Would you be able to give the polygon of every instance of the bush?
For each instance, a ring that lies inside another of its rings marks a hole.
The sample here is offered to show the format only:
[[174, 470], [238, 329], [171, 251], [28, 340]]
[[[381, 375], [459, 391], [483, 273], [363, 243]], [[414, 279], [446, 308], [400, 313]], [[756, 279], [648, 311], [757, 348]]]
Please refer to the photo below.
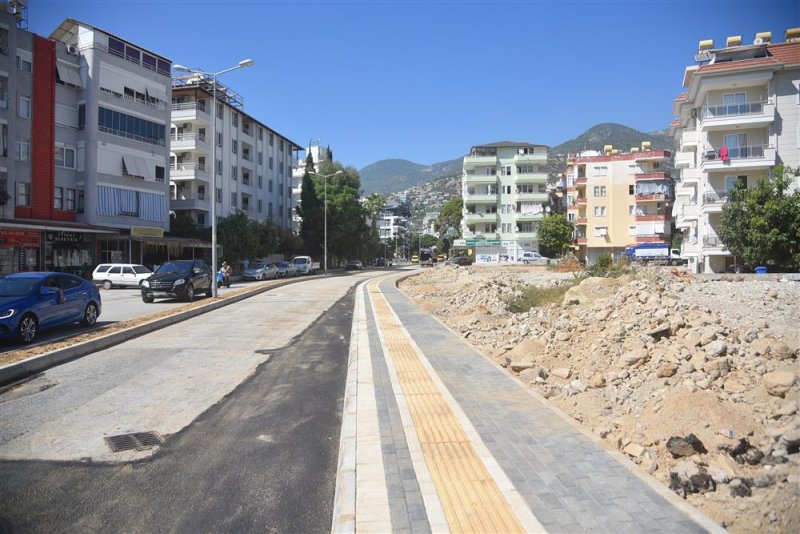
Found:
[[556, 286], [543, 288], [532, 286], [527, 286], [522, 289], [522, 295], [508, 298], [504, 300], [508, 310], [513, 313], [525, 313], [534, 308], [547, 305], [553, 303], [560, 303], [568, 289], [576, 284], [574, 282]]
[[618, 265], [614, 265], [613, 256], [609, 253], [604, 253], [599, 256], [594, 264], [586, 268], [584, 275], [592, 277], [605, 277], [616, 278], [632, 272], [629, 267], [630, 263], [627, 258], [623, 258]]

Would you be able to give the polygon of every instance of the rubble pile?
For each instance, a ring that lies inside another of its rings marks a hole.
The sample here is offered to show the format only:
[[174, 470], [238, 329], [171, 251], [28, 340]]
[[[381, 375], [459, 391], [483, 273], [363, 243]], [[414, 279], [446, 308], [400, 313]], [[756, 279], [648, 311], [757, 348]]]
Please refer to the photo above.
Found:
[[400, 287], [479, 349], [598, 436], [611, 448], [622, 451], [641, 467], [731, 531], [740, 532], [758, 530], [781, 532], [800, 530], [800, 361], [800, 283], [742, 278], [736, 281], [711, 281], [666, 268], [645, 269], [617, 278], [587, 278], [567, 290], [562, 302], [516, 314], [507, 311], [507, 298], [520, 295], [526, 284], [547, 287], [576, 282], [573, 274], [510, 268], [485, 269], [448, 267], [431, 270], [403, 281]]

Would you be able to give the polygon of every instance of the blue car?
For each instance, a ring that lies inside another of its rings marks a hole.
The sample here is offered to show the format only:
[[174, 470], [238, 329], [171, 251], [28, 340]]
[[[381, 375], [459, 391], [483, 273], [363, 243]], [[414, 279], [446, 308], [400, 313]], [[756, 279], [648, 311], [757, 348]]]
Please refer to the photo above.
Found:
[[97, 321], [102, 308], [100, 292], [94, 284], [76, 276], [64, 273], [44, 272], [27, 272], [0, 276], [0, 339], [15, 338], [26, 344], [32, 343], [41, 330], [57, 326], [80, 322], [85, 326], [93, 326]]

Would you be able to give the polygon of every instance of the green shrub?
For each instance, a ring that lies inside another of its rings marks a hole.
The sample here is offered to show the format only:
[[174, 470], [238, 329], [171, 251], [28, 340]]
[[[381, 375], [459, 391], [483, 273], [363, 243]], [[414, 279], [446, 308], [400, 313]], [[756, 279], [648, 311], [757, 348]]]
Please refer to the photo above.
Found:
[[618, 265], [614, 265], [613, 256], [609, 253], [604, 253], [599, 256], [594, 264], [585, 269], [585, 275], [592, 277], [606, 277], [615, 278], [632, 272], [628, 258], [621, 259]]
[[520, 296], [510, 297], [504, 300], [508, 310], [513, 313], [525, 313], [534, 308], [547, 305], [553, 303], [560, 303], [568, 289], [580, 281], [567, 283], [562, 285], [544, 288], [529, 286], [524, 287]]

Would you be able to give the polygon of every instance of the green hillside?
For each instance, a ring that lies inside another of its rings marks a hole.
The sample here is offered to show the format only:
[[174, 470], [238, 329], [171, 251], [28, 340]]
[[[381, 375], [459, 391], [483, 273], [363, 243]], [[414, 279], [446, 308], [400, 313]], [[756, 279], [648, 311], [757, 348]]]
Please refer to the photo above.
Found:
[[366, 195], [373, 193], [389, 193], [403, 191], [417, 185], [425, 183], [436, 177], [460, 171], [462, 166], [462, 157], [429, 165], [424, 165], [401, 159], [387, 159], [378, 161], [359, 170], [363, 190]]
[[673, 139], [663, 132], [645, 133], [623, 125], [611, 123], [604, 123], [596, 125], [577, 137], [550, 148], [549, 152], [551, 156], [565, 155], [570, 152], [578, 152], [586, 150], [594, 150], [602, 152], [604, 146], [610, 144], [616, 148], [626, 152], [630, 151], [631, 147], [639, 147], [643, 141], [650, 141], [654, 149], [671, 149]]

